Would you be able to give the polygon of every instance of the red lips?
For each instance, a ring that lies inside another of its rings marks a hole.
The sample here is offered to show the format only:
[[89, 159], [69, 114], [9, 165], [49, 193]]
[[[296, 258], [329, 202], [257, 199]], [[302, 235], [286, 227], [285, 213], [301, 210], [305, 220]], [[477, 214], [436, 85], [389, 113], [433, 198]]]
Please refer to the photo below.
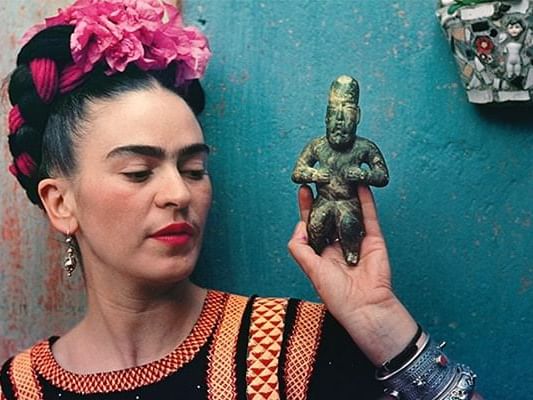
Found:
[[171, 224], [161, 229], [150, 236], [152, 238], [160, 241], [166, 244], [173, 246], [183, 246], [187, 244], [193, 236], [194, 230], [192, 226], [189, 223], [183, 222], [181, 223], [177, 223]]

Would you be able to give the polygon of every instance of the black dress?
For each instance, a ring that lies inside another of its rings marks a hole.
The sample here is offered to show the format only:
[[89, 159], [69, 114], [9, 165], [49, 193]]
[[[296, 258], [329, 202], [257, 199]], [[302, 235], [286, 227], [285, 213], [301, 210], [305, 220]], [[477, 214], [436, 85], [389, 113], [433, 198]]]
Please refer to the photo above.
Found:
[[383, 394], [382, 387], [374, 380], [374, 367], [356, 346], [348, 335], [325, 309], [323, 305], [293, 299], [275, 298], [245, 297], [209, 290], [200, 316], [188, 337], [167, 356], [148, 364], [123, 370], [84, 375], [74, 374], [64, 369], [54, 360], [51, 347], [57, 336], [38, 343], [26, 351], [9, 360], [3, 365], [0, 376], [1, 389], [0, 399], [51, 399], [58, 400], [97, 399], [160, 400], [171, 399], [208, 400], [343, 399], [377, 399]]

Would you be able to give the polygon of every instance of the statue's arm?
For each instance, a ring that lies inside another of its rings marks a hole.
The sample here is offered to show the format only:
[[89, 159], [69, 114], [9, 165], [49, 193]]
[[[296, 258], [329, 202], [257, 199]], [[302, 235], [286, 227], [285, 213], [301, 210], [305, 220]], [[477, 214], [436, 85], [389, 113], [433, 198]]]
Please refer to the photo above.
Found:
[[318, 160], [315, 153], [316, 140], [312, 140], [304, 149], [298, 158], [291, 177], [294, 182], [300, 184], [314, 182], [315, 178], [314, 176], [317, 171], [314, 167]]
[[382, 154], [378, 147], [373, 143], [369, 141], [369, 150], [367, 156], [366, 163], [368, 164], [369, 168], [367, 180], [367, 184], [378, 187], [382, 187], [387, 185], [389, 181], [389, 172]]

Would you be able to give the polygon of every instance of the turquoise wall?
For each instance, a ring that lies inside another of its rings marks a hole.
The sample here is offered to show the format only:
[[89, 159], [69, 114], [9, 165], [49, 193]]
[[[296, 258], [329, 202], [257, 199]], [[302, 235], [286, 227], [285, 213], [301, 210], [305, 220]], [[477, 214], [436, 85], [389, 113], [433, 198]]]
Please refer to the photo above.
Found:
[[390, 248], [396, 291], [414, 315], [437, 339], [447, 340], [449, 355], [473, 366], [479, 375], [479, 387], [488, 399], [530, 399], [533, 376], [530, 369], [533, 326], [530, 309], [533, 304], [532, 200], [533, 196], [533, 112], [524, 109], [503, 111], [480, 109], [466, 102], [452, 58], [434, 14], [433, 2], [425, 0], [321, 1], [300, 0], [246, 1], [185, 1], [187, 20], [202, 27], [209, 35], [214, 55], [205, 80], [209, 104], [202, 120], [208, 141], [214, 148], [209, 167], [215, 187], [215, 198], [203, 256], [196, 279], [209, 286], [239, 292], [314, 298], [313, 290], [287, 253], [286, 244], [298, 216], [295, 200], [296, 187], [289, 179], [297, 155], [310, 138], [323, 134], [326, 97], [330, 82], [339, 74], [350, 74], [360, 79], [362, 116], [359, 133], [378, 143], [386, 157], [392, 175], [389, 187], [375, 190], [382, 226]]
[[[348, 73], [360, 79], [363, 116], [359, 133], [379, 143], [387, 159], [392, 177], [389, 187], [375, 190], [382, 226], [390, 248], [396, 291], [415, 316], [437, 339], [447, 340], [449, 355], [473, 366], [480, 376], [479, 387], [487, 399], [530, 399], [533, 382], [531, 369], [533, 326], [530, 309], [533, 303], [532, 186], [533, 110], [479, 110], [466, 102], [452, 58], [433, 12], [434, 1], [422, 0], [184, 0], [186, 19], [209, 33], [214, 56], [204, 81], [209, 101], [202, 122], [213, 151], [210, 168], [216, 191], [204, 250], [196, 278], [206, 285], [235, 292], [315, 298], [312, 288], [287, 253], [286, 244], [297, 218], [296, 187], [289, 179], [293, 164], [304, 144], [322, 132], [328, 85], [338, 75]], [[62, 332], [83, 314], [83, 285], [79, 275], [68, 280], [61, 271], [62, 238], [50, 229], [40, 210], [30, 205], [16, 183], [6, 172], [0, 176], [0, 358], [4, 359], [39, 339]], [[0, 33], [5, 48], [0, 57], [0, 76], [6, 76], [14, 65], [18, 41], [25, 29], [70, 1], [66, 0], [23, 0], [0, 2]], [[6, 171], [9, 160], [6, 140], [2, 142], [0, 171]], [[6, 108], [0, 108], [2, 132], [6, 132], [5, 124]]]

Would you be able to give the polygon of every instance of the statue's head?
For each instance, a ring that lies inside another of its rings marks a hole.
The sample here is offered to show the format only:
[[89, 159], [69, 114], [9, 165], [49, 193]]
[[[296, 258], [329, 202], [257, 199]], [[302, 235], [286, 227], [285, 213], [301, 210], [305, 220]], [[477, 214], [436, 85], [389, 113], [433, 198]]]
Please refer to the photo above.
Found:
[[358, 106], [359, 96], [359, 86], [357, 80], [349, 76], [344, 75], [339, 77], [331, 84], [326, 115], [326, 131], [327, 139], [331, 147], [337, 150], [345, 150], [351, 148], [355, 140], [356, 136], [357, 125], [360, 119], [360, 110]]

